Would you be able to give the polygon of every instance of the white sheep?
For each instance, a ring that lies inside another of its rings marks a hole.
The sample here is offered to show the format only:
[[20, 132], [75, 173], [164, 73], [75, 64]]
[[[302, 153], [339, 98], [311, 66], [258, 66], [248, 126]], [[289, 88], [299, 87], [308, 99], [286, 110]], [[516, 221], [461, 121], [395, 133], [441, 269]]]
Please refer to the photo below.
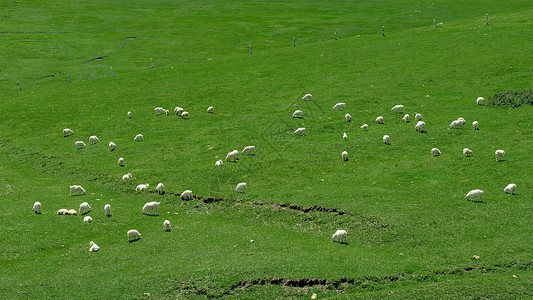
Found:
[[466, 124], [466, 122], [464, 118], [460, 117], [456, 120], [460, 122], [461, 122], [462, 125]]
[[437, 148], [432, 148], [431, 151], [432, 156], [440, 156], [441, 154], [440, 150]]
[[310, 94], [305, 94], [302, 99], [304, 101], [311, 101], [312, 99], [312, 95]]
[[476, 99], [476, 103], [479, 105], [484, 105], [484, 99], [483, 97], [479, 97]]
[[163, 183], [159, 183], [156, 187], [156, 191], [161, 195], [165, 193], [164, 191], [164, 187]]
[[383, 117], [382, 116], [379, 116], [376, 118], [376, 122], [379, 124], [383, 124]]
[[138, 134], [134, 137], [134, 141], [143, 141], [144, 139], [142, 134]]
[[247, 191], [247, 186], [246, 182], [240, 182], [242, 183], [238, 183], [235, 189], [236, 192], [239, 193], [246, 193]]
[[175, 107], [174, 111], [176, 115], [181, 116], [184, 110], [183, 108], [179, 107]]
[[483, 191], [479, 189], [475, 189], [468, 192], [465, 196], [465, 198], [467, 198], [472, 201], [474, 201], [474, 198], [476, 198], [478, 202], [482, 200], [482, 197]]
[[132, 116], [132, 112], [130, 111], [129, 110], [127, 114], [128, 118], [130, 118], [131, 120]]
[[165, 220], [164, 223], [165, 232], [166, 231], [171, 231], [171, 225], [169, 220]]
[[89, 251], [92, 252], [96, 252], [100, 250], [100, 247], [92, 241], [89, 243], [90, 247]]
[[116, 144], [114, 142], [110, 142], [109, 145], [110, 151], [114, 151], [115, 147], [116, 149]]
[[92, 217], [88, 216], [85, 216], [83, 220], [85, 222], [92, 222], [93, 220], [92, 221]]
[[68, 215], [69, 213], [68, 209], [59, 209], [57, 212], [58, 215]]
[[403, 118], [402, 117], [402, 121], [406, 123], [409, 122], [409, 118], [410, 118], [409, 114], [405, 114]]
[[292, 118], [303, 118], [303, 112], [301, 110], [297, 110], [292, 114]]
[[500, 150], [496, 150], [495, 153], [497, 161], [505, 160], [504, 159], [505, 154], [504, 150], [498, 149]]
[[188, 112], [184, 111], [181, 116], [183, 119], [188, 119], [189, 117], [189, 116]]
[[478, 125], [479, 125], [477, 121], [474, 121], [472, 124], [474, 130], [479, 130]]
[[242, 153], [240, 154], [255, 155], [255, 146], [248, 146], [244, 148], [241, 152]]
[[84, 195], [86, 192], [84, 188], [79, 185], [71, 185], [70, 188], [70, 196], [73, 196], [74, 194], [79, 195]]
[[388, 135], [384, 135], [383, 138], [383, 142], [388, 145], [390, 145], [390, 137]]
[[77, 141], [75, 142], [76, 150], [83, 148], [87, 147], [86, 146], [84, 142], [82, 141]]
[[87, 202], [84, 202], [80, 204], [79, 211], [80, 214], [85, 214], [91, 211], [91, 207], [90, 206]]
[[342, 160], [344, 161], [348, 161], [348, 155], [347, 151], [343, 151], [342, 154]]
[[415, 130], [421, 133], [427, 132], [426, 131], [426, 123], [423, 121], [419, 121], [415, 126]]
[[149, 184], [139, 184], [138, 186], [137, 184], [135, 191], [141, 191], [141, 190], [149, 188]]
[[343, 136], [343, 140], [346, 141], [347, 141], [347, 135], [344, 131]]
[[392, 112], [403, 113], [403, 110], [404, 106], [402, 105], [395, 105], [391, 110]]
[[223, 166], [223, 161], [221, 160], [219, 160], [215, 162], [215, 165], [218, 166]]
[[337, 103], [333, 106], [333, 110], [344, 110], [345, 108], [345, 103], [339, 102], [341, 103]]
[[347, 238], [347, 232], [344, 230], [338, 230], [332, 235], [332, 239], [334, 242], [345, 243]]
[[124, 160], [121, 156], [118, 160], [118, 164], [123, 167], [124, 167]]
[[69, 136], [73, 134], [73, 131], [71, 129], [67, 128], [66, 127], [63, 131], [63, 133], [64, 137], [65, 137]]
[[468, 148], [464, 148], [463, 151], [463, 156], [467, 157], [473, 154], [473, 151]]
[[90, 136], [89, 139], [89, 143], [91, 144], [95, 144], [99, 142], [99, 138], [98, 140], [97, 136]]
[[352, 117], [351, 116], [350, 114], [345, 114], [346, 123], [347, 122], [351, 122]]
[[35, 214], [41, 214], [41, 203], [39, 202], [35, 202], [32, 208]]
[[128, 241], [131, 242], [137, 240], [141, 238], [141, 234], [136, 230], [129, 230], [127, 233]]
[[449, 127], [452, 129], [457, 128], [461, 128], [463, 127], [463, 123], [459, 120], [454, 120], [454, 121], [450, 123]]
[[229, 152], [226, 157], [226, 161], [236, 161], [238, 158], [238, 154], [239, 154], [238, 150], [232, 150], [234, 151]]
[[208, 106], [207, 113], [214, 113], [214, 108], [215, 107], [211, 106], [209, 108]]
[[298, 129], [294, 131], [294, 134], [298, 135], [305, 136], [306, 130], [306, 128], [298, 128]]
[[158, 209], [160, 202], [159, 202], [151, 201], [153, 202], [148, 202], [143, 206], [142, 210], [143, 214], [152, 215], [158, 215]]
[[110, 204], [105, 204], [104, 208], [105, 214], [107, 217], [111, 216], [111, 208]]
[[72, 209], [70, 209], [69, 211], [68, 209], [68, 214], [71, 215], [77, 215], [77, 214], [76, 210]]
[[517, 194], [516, 188], [516, 184], [512, 183], [510, 184], [509, 184], [505, 187], [504, 191], [505, 193], [509, 193], [513, 195], [513, 194]]
[[168, 115], [169, 113], [169, 111], [164, 109], [165, 108], [157, 107], [153, 110], [155, 110], [155, 115], [158, 116], [156, 115], [164, 114]]
[[368, 129], [368, 125], [366, 124], [364, 124], [361, 126], [360, 127], [363, 131], [367, 131]]
[[130, 173], [128, 173], [122, 176], [122, 180], [132, 179], [132, 174]]
[[416, 113], [415, 111], [415, 120], [419, 121], [422, 120], [422, 115], [420, 113]]
[[181, 199], [185, 200], [189, 200], [193, 199], [193, 194], [191, 190], [186, 190], [180, 195]]

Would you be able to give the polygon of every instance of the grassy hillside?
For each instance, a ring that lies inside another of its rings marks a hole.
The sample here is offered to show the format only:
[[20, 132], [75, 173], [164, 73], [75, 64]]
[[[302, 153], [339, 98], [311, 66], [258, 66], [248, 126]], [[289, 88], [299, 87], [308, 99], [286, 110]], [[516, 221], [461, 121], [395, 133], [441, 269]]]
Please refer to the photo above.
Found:
[[[532, 232], [531, 199], [533, 162], [527, 154], [533, 146], [533, 107], [505, 109], [475, 105], [475, 98], [507, 90], [530, 88], [533, 77], [530, 29], [532, 8], [526, 1], [469, 3], [397, 1], [352, 3], [323, 1], [251, 2], [103, 2], [33, 2], [29, 5], [7, 1], [2, 18], [0, 84], [2, 92], [0, 132], [0, 210], [1, 268], [9, 271], [0, 277], [0, 293], [7, 298], [138, 298], [213, 297], [267, 298], [282, 297], [339, 297], [396, 298], [501, 297], [526, 298], [531, 295]], [[56, 209], [77, 207], [84, 201], [91, 203], [93, 223], [85, 224], [80, 216], [57, 216]], [[256, 154], [218, 168], [213, 164], [234, 149], [242, 150], [247, 145], [256, 145]], [[187, 121], [174, 115], [154, 117], [155, 107], [184, 107], [191, 117]], [[160, 200], [159, 217], [141, 215], [143, 203]], [[182, 200], [175, 195], [187, 189], [202, 198], [214, 197], [222, 201]], [[349, 244], [331, 243], [330, 236], [337, 229], [348, 230]], [[402, 103], [413, 121], [405, 123], [389, 108]], [[466, 201], [463, 194], [478, 188], [485, 191], [483, 202]], [[415, 132], [414, 112], [421, 113], [429, 131], [423, 134]], [[88, 141], [89, 135], [98, 135], [100, 143], [75, 151], [74, 141]], [[71, 184], [82, 184], [88, 195], [68, 197]], [[142, 233], [142, 240], [128, 244], [126, 231], [134, 228]], [[448, 124], [461, 116], [468, 122], [463, 129], [450, 130]], [[518, 185], [519, 195], [506, 195], [502, 189], [510, 182]], [[249, 185], [247, 194], [234, 194], [233, 187], [244, 180]], [[30, 209], [35, 200], [43, 203], [43, 215], [35, 215]], [[164, 182], [168, 194], [160, 196], [153, 192], [158, 182]], [[506, 161], [496, 162], [494, 150], [505, 149]], [[134, 192], [136, 184], [150, 183], [150, 191]], [[103, 249], [97, 253], [88, 252], [91, 239]], [[290, 118], [295, 108], [304, 111], [303, 120]], [[330, 108], [339, 101], [347, 104], [343, 113]], [[103, 205], [111, 203], [113, 216], [105, 218]], [[307, 127], [306, 137], [292, 134], [297, 127]], [[173, 232], [163, 232], [163, 220], [170, 220]], [[63, 138], [62, 128], [74, 129], [74, 136]], [[462, 157], [464, 147], [474, 150], [473, 157]], [[391, 146], [382, 144], [383, 134], [391, 135]], [[440, 158], [429, 155], [434, 146], [442, 151]], [[130, 183], [120, 180], [128, 171], [134, 175]], [[310, 92], [315, 101], [303, 102], [301, 97]], [[107, 150], [110, 140], [118, 144], [114, 153]], [[348, 151], [350, 161], [342, 162], [341, 151]], [[144, 142], [132, 141], [137, 133], [144, 134]], [[382, 126], [373, 121], [381, 114], [386, 121]], [[481, 124], [478, 132], [470, 127], [475, 119]], [[119, 156], [125, 159], [125, 168], [116, 164]], [[352, 123], [345, 122], [344, 113], [352, 114]], [[366, 133], [358, 127], [364, 123], [370, 124]], [[490, 13], [489, 26], [483, 22], [486, 12]], [[381, 25], [386, 25], [386, 37], [381, 36]], [[297, 46], [292, 48], [292, 37], [297, 36]], [[205, 112], [213, 104], [215, 114]], [[432, 30], [432, 19], [440, 23]]]

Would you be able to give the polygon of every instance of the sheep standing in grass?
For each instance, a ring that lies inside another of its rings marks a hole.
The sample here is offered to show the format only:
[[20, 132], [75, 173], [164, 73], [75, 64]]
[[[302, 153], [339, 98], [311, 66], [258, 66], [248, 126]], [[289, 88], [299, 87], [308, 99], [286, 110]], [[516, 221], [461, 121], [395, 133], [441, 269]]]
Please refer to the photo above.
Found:
[[383, 124], [383, 117], [382, 116], [379, 116], [376, 118], [376, 122], [379, 124]]
[[292, 118], [303, 118], [303, 114], [301, 110], [297, 110], [292, 114]]
[[415, 130], [421, 133], [425, 133], [426, 131], [426, 123], [423, 121], [419, 121], [415, 126]]
[[122, 176], [122, 180], [129, 180], [127, 179], [131, 180], [132, 179], [132, 175], [133, 174], [130, 173], [126, 174]]
[[383, 142], [388, 145], [390, 145], [390, 137], [388, 135], [384, 135], [383, 138]]
[[90, 136], [89, 139], [89, 143], [92, 144], [90, 145], [95, 144], [99, 142], [99, 138], [98, 140], [97, 136]]
[[41, 203], [39, 202], [35, 202], [32, 208], [35, 214], [41, 214]]
[[476, 101], [477, 104], [480, 105], [484, 105], [484, 98], [482, 97], [478, 97]]
[[57, 212], [58, 215], [68, 215], [69, 213], [68, 209], [59, 209]]
[[121, 156], [118, 160], [118, 162], [119, 166], [124, 167], [124, 160]]
[[241, 154], [246, 155], [254, 155], [255, 150], [255, 146], [248, 146], [246, 147], [242, 150]]
[[85, 216], [83, 220], [85, 222], [89, 222], [87, 223], [94, 221], [91, 219], [93, 218], [89, 216]]
[[462, 128], [463, 127], [463, 123], [459, 120], [454, 120], [454, 121], [450, 123], [449, 127], [452, 129], [458, 128]]
[[164, 187], [163, 183], [159, 183], [156, 187], [156, 191], [160, 194], [158, 195], [161, 195], [165, 193], [164, 191]]
[[137, 185], [137, 186], [135, 190], [137, 191], [141, 191], [141, 190], [149, 188], [149, 184], [141, 184]]
[[134, 139], [134, 141], [143, 141], [144, 139], [142, 134], [137, 134]]
[[392, 112], [399, 113], [403, 113], [403, 110], [404, 106], [402, 105], [395, 105], [391, 110]]
[[175, 107], [174, 111], [177, 116], [181, 116], [184, 110], [183, 108], [179, 107]]
[[471, 156], [473, 153], [473, 151], [468, 148], [464, 148], [463, 151], [463, 155], [466, 157]]
[[466, 122], [464, 118], [461, 117], [456, 120], [460, 122], [461, 122], [462, 125], [466, 124]]
[[351, 116], [350, 114], [345, 114], [346, 123], [347, 122], [351, 122], [352, 117]]
[[409, 114], [405, 114], [403, 118], [402, 117], [402, 121], [406, 123], [409, 122], [409, 118], [410, 118]]
[[185, 200], [189, 200], [193, 199], [193, 194], [191, 190], [186, 190], [180, 195], [181, 199]]
[[345, 103], [344, 103], [340, 102], [342, 103], [337, 103], [333, 106], [333, 110], [344, 110], [345, 108]]
[[130, 111], [129, 110], [127, 114], [128, 118], [130, 118], [131, 120], [132, 116], [132, 112]]
[[368, 129], [368, 125], [366, 124], [364, 124], [361, 126], [360, 127], [363, 131], [367, 131]]
[[310, 94], [305, 94], [302, 99], [304, 101], [311, 101], [312, 99], [312, 95]]
[[465, 198], [467, 198], [472, 201], [474, 201], [474, 198], [476, 198], [478, 202], [482, 200], [482, 197], [483, 191], [479, 189], [475, 189], [468, 192], [465, 196]]
[[73, 134], [73, 131], [71, 129], [67, 128], [66, 127], [63, 131], [63, 133], [64, 137], [65, 137], [69, 136]]
[[418, 121], [422, 120], [422, 115], [420, 113], [416, 113], [415, 111], [415, 120]]
[[347, 135], [344, 131], [343, 136], [343, 140], [346, 141], [347, 141]]
[[84, 142], [82, 141], [77, 141], [75, 142], [76, 150], [83, 148], [87, 147], [86, 146]]
[[114, 142], [110, 142], [109, 145], [110, 151], [114, 151], [115, 147], [116, 149], [116, 144]]
[[215, 107], [211, 106], [209, 108], [208, 106], [207, 113], [214, 113], [214, 108]]
[[512, 183], [510, 184], [509, 184], [505, 187], [504, 192], [506, 193], [513, 194], [511, 195], [517, 194], [517, 191], [516, 184]]
[[164, 223], [165, 232], [166, 231], [171, 231], [171, 225], [169, 220], [165, 220]]
[[495, 153], [497, 161], [501, 161], [504, 160], [505, 153], [504, 150], [498, 149], [500, 150], [496, 150]]
[[139, 240], [141, 238], [141, 234], [136, 230], [129, 230], [127, 233], [128, 241], [131, 242], [137, 240]]
[[89, 251], [92, 252], [96, 252], [100, 250], [100, 247], [92, 241], [89, 243], [90, 247]]
[[294, 131], [294, 134], [298, 135], [305, 136], [306, 130], [305, 128], [298, 128], [298, 129]]
[[332, 235], [332, 239], [334, 242], [345, 243], [347, 238], [347, 232], [344, 230], [338, 230]]
[[348, 155], [347, 151], [343, 151], [342, 154], [342, 160], [344, 161], [348, 161]]
[[152, 215], [158, 215], [158, 209], [160, 202], [157, 202], [153, 201], [145, 204], [142, 209], [143, 214]]
[[238, 155], [240, 153], [236, 150], [229, 152], [226, 157], [226, 161], [234, 161], [234, 162], [238, 159]]
[[84, 195], [86, 192], [84, 188], [79, 185], [71, 185], [70, 188], [70, 196], [77, 195]]
[[441, 154], [440, 150], [437, 148], [432, 148], [431, 151], [432, 156], [440, 156]]
[[188, 119], [189, 117], [189, 116], [188, 112], [184, 111], [181, 116], [183, 119]]
[[216, 161], [215, 165], [218, 166], [223, 166], [223, 161], [221, 160], [217, 160], [219, 161]]
[[239, 183], [236, 187], [235, 190], [238, 193], [246, 193], [247, 189], [247, 184], [244, 182]]
[[168, 115], [169, 113], [169, 111], [164, 109], [165, 108], [157, 107], [153, 110], [155, 110], [155, 115], [157, 116], [161, 114], [165, 114]]
[[105, 214], [107, 217], [111, 216], [111, 209], [110, 204], [105, 204], [104, 208]]
[[472, 124], [474, 130], [479, 130], [478, 126], [478, 122], [476, 121], [475, 120]]
[[80, 214], [85, 214], [91, 211], [91, 207], [90, 206], [87, 202], [84, 202], [80, 204], [79, 210]]

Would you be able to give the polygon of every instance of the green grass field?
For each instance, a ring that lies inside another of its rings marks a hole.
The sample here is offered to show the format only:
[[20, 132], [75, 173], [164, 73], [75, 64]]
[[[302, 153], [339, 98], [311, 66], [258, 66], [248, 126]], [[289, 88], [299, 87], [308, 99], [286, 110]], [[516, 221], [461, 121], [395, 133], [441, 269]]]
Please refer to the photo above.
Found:
[[[503, 91], [531, 88], [533, 74], [532, 4], [528, 1], [431, 1], [215, 1], [54, 1], [6, 1], [0, 4], [0, 112], [0, 270], [0, 297], [7, 299], [80, 298], [84, 299], [239, 298], [254, 299], [330, 297], [342, 299], [365, 298], [533, 298], [533, 159], [533, 106], [510, 109], [475, 105], [477, 96], [489, 97]], [[93, 223], [83, 223], [83, 216], [57, 216], [59, 208], [77, 209], [86, 200], [92, 207]], [[257, 154], [215, 166], [229, 151], [255, 145]], [[178, 105], [190, 113], [187, 121], [173, 114], [154, 117], [154, 108], [159, 106], [172, 110]], [[147, 201], [161, 201], [159, 216], [144, 216], [140, 210]], [[348, 244], [332, 243], [331, 236], [338, 228], [348, 231]], [[463, 197], [470, 189], [483, 189], [483, 202], [468, 201]], [[422, 113], [428, 133], [415, 132], [414, 112]], [[403, 115], [389, 111], [395, 104], [403, 104], [412, 122], [402, 123]], [[69, 185], [81, 184], [88, 194], [70, 198]], [[463, 129], [450, 130], [448, 124], [461, 116], [468, 122]], [[185, 201], [175, 195], [189, 189], [200, 199]], [[143, 237], [129, 244], [125, 233], [136, 228]], [[519, 195], [504, 194], [503, 189], [508, 183], [516, 183]], [[238, 195], [232, 190], [240, 182], [247, 182], [249, 192]], [[160, 196], [154, 191], [158, 182], [164, 183], [167, 194]], [[41, 216], [30, 209], [35, 201], [43, 203]], [[494, 151], [505, 149], [505, 160], [497, 163]], [[102, 249], [96, 253], [89, 252], [89, 241], [95, 241]], [[135, 192], [136, 184], [150, 183], [149, 191]], [[336, 102], [346, 102], [346, 111], [332, 111]], [[292, 134], [299, 126], [308, 129], [305, 137]], [[295, 109], [303, 110], [304, 119], [290, 118]], [[87, 142], [90, 135], [98, 135], [100, 142], [92, 146]], [[88, 147], [76, 151], [74, 141], [83, 140]], [[171, 233], [162, 229], [165, 218], [173, 224]], [[112, 217], [105, 217], [103, 206], [111, 203]], [[75, 135], [63, 138], [62, 129], [71, 128]], [[473, 157], [462, 157], [465, 146], [473, 150]], [[440, 148], [442, 156], [431, 157], [432, 147]], [[390, 147], [381, 142], [384, 134], [391, 136]], [[305, 93], [312, 93], [314, 101], [301, 101]], [[379, 114], [386, 120], [382, 126], [373, 121]], [[107, 148], [110, 140], [118, 145], [113, 153]], [[471, 130], [472, 121], [478, 120], [480, 131]], [[132, 141], [139, 132], [144, 135], [144, 142]], [[349, 161], [341, 161], [341, 151], [348, 151]], [[120, 180], [129, 171], [134, 175], [131, 181]], [[351, 113], [352, 122], [346, 123], [344, 113]], [[366, 133], [359, 128], [364, 122], [370, 126]], [[117, 165], [119, 156], [125, 159], [125, 167]], [[212, 104], [215, 114], [205, 113]]]

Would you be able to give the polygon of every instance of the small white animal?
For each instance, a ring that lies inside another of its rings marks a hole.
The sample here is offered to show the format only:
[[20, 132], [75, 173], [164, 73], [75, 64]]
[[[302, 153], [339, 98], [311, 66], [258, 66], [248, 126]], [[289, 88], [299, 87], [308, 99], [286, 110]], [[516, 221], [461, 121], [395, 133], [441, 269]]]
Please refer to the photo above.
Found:
[[73, 196], [74, 194], [79, 195], [84, 195], [86, 192], [83, 187], [82, 187], [79, 185], [71, 185], [70, 188], [70, 196]]
[[93, 221], [91, 217], [89, 216], [85, 216], [83, 220], [85, 222], [92, 222]]
[[183, 119], [188, 119], [189, 115], [188, 112], [184, 111], [181, 116]]
[[161, 195], [165, 193], [164, 191], [164, 187], [163, 183], [159, 183], [156, 187], [156, 191]]
[[504, 159], [505, 154], [504, 150], [498, 149], [500, 150], [496, 150], [495, 153], [497, 161], [505, 160]]
[[169, 220], [165, 220], [164, 223], [165, 232], [166, 231], [171, 231], [171, 225]]
[[32, 208], [35, 214], [41, 214], [41, 203], [39, 202], [35, 202]]
[[468, 148], [464, 148], [463, 150], [463, 154], [466, 158], [467, 157], [473, 154], [473, 151]]
[[111, 216], [111, 209], [110, 204], [105, 204], [104, 208], [105, 214], [107, 217]]
[[179, 107], [175, 107], [174, 111], [176, 115], [181, 116], [184, 110], [183, 108]]
[[368, 125], [366, 124], [364, 124], [361, 126], [360, 127], [363, 131], [367, 131], [368, 127]]
[[484, 99], [483, 97], [479, 97], [476, 99], [476, 103], [479, 105], [484, 105]]
[[124, 160], [121, 156], [118, 160], [118, 164], [123, 167], [124, 167]]
[[482, 197], [483, 191], [479, 189], [475, 189], [468, 192], [465, 196], [465, 198], [467, 198], [472, 201], [473, 201], [475, 197], [478, 200], [476, 201], [481, 201], [482, 199]]
[[460, 122], [461, 122], [462, 125], [466, 124], [466, 122], [464, 118], [461, 117], [456, 120]]
[[90, 243], [90, 247], [89, 251], [92, 252], [96, 252], [100, 250], [100, 247], [92, 241]]
[[437, 148], [432, 148], [431, 151], [432, 156], [440, 156], [441, 154], [440, 150]]
[[223, 161], [221, 160], [219, 160], [215, 162], [215, 165], [218, 166], [223, 166]]
[[401, 105], [395, 105], [391, 110], [392, 112], [403, 113], [403, 107], [405, 106]]
[[91, 211], [91, 207], [90, 206], [87, 202], [84, 202], [80, 204], [79, 210], [80, 214], [84, 214], [87, 213]]
[[312, 100], [312, 96], [311, 94], [307, 94], [303, 96], [302, 100], [304, 101], [308, 101]]
[[75, 144], [77, 150], [83, 148], [87, 147], [86, 146], [84, 142], [82, 141], [76, 141]]
[[376, 118], [376, 122], [379, 124], [383, 124], [383, 117], [382, 116], [379, 116]]
[[246, 193], [247, 189], [247, 184], [244, 182], [239, 183], [236, 187], [235, 190], [238, 193]]
[[403, 118], [402, 117], [402, 121], [406, 123], [409, 122], [409, 118], [410, 118], [409, 114], [405, 114]]
[[69, 136], [73, 134], [73, 131], [71, 129], [67, 128], [66, 127], [63, 131], [63, 133], [64, 137], [65, 137]]
[[77, 215], [77, 212], [73, 209], [72, 209], [68, 211], [68, 214], [71, 215]]
[[504, 191], [505, 193], [509, 193], [513, 195], [518, 193], [517, 192], [516, 184], [512, 183], [510, 184], [509, 184], [505, 187]]
[[351, 118], [352, 119], [350, 114], [345, 114], [346, 123], [347, 122], [351, 122]]
[[345, 103], [344, 103], [340, 102], [342, 103], [337, 103], [333, 106], [333, 110], [344, 110], [345, 108]]
[[127, 117], [131, 119], [132, 117], [132, 112], [130, 111], [128, 111], [127, 115], [129, 116]]
[[97, 136], [90, 136], [89, 139], [90, 144], [94, 144], [98, 143], [99, 139], [98, 140]]
[[479, 130], [478, 125], [479, 125], [477, 121], [474, 121], [472, 124], [474, 130]]
[[255, 146], [249, 146], [245, 147], [242, 151], [241, 154], [254, 155], [255, 150]]
[[346, 141], [347, 141], [347, 135], [344, 131], [343, 136], [343, 140]]
[[298, 128], [298, 129], [294, 131], [294, 134], [298, 135], [305, 136], [306, 129], [304, 128]]
[[142, 210], [143, 214], [152, 215], [157, 215], [158, 213], [158, 209], [160, 202], [151, 201], [153, 202], [148, 202], [143, 206]]
[[184, 200], [189, 200], [193, 199], [193, 194], [191, 190], [186, 190], [179, 196]]
[[292, 114], [292, 118], [303, 118], [303, 112], [301, 110], [297, 110]]
[[68, 209], [59, 209], [57, 212], [58, 215], [68, 215], [69, 213]]
[[342, 154], [342, 160], [344, 161], [348, 161], [348, 155], [347, 151], [343, 151]]
[[137, 240], [139, 240], [141, 238], [141, 234], [136, 230], [129, 230], [127, 233], [128, 241], [131, 242]]
[[345, 243], [347, 238], [347, 232], [344, 230], [338, 230], [332, 235], [332, 239], [334, 242]]
[[388, 135], [384, 135], [383, 138], [383, 142], [388, 145], [390, 145], [390, 137]]
[[141, 191], [141, 190], [149, 188], [149, 184], [139, 184], [138, 186], [137, 184], [136, 191]]
[[155, 114], [156, 116], [161, 114], [165, 114], [168, 115], [169, 113], [169, 111], [164, 109], [160, 107], [157, 107], [153, 110], [155, 110]]
[[449, 127], [452, 129], [457, 128], [461, 128], [463, 127], [463, 123], [459, 120], [454, 120], [454, 121], [450, 123]]
[[132, 175], [133, 174], [129, 173], [127, 174], [126, 174], [122, 176], [122, 180], [132, 179]]
[[143, 141], [144, 139], [142, 134], [137, 134], [134, 139], [134, 141]]
[[415, 126], [415, 130], [421, 133], [427, 132], [426, 131], [426, 123], [423, 121], [419, 121]]
[[239, 154], [238, 150], [232, 150], [234, 151], [229, 152], [226, 157], [226, 161], [236, 161], [238, 158], [238, 154]]
[[116, 144], [114, 142], [110, 142], [109, 145], [110, 151], [114, 151], [115, 147], [116, 149]]
[[422, 115], [418, 113], [415, 112], [415, 120], [419, 121], [422, 120]]
[[214, 113], [214, 108], [215, 107], [211, 106], [209, 108], [208, 106], [207, 113]]

